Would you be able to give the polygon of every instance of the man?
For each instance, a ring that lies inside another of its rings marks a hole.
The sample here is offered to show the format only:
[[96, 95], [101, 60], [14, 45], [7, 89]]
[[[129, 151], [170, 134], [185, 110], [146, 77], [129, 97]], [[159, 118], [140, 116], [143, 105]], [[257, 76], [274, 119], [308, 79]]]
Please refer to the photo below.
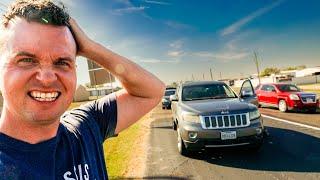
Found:
[[[62, 8], [47, 0], [17, 0], [8, 10], [1, 25], [0, 42], [0, 69], [1, 77], [0, 86], [4, 100], [2, 113], [0, 121], [0, 177], [6, 179], [108, 179], [103, 154], [102, 144], [105, 139], [120, 132], [135, 122], [159, 103], [164, 92], [164, 84], [154, 76], [127, 59], [110, 51], [101, 45], [89, 39], [76, 23]], [[96, 62], [108, 70], [121, 81], [124, 89], [101, 99], [89, 103], [69, 112], [64, 113], [72, 101], [76, 85], [76, 68], [75, 63], [76, 55], [81, 55]]]

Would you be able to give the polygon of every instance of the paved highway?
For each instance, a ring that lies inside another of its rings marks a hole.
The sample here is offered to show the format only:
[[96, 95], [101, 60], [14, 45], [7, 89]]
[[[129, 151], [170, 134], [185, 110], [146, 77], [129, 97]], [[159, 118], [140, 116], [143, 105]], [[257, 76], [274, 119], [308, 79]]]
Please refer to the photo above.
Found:
[[264, 118], [264, 123], [268, 130], [269, 135], [266, 139], [262, 148], [258, 153], [250, 153], [238, 148], [215, 150], [206, 151], [194, 154], [190, 157], [184, 157], [180, 155], [177, 150], [177, 139], [176, 132], [172, 130], [171, 117], [171, 110], [161, 110], [159, 106], [153, 111], [151, 116], [153, 120], [151, 125], [150, 152], [148, 152], [147, 169], [147, 173], [145, 177], [159, 179], [236, 179], [240, 180], [245, 179], [263, 179], [270, 180], [275, 179], [320, 180], [320, 130], [316, 130], [286, 123], [267, 118]]

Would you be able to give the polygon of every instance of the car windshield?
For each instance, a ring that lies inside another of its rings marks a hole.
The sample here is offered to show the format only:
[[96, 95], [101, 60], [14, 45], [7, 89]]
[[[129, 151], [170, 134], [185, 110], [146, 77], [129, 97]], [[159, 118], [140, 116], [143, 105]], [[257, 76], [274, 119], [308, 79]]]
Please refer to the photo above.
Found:
[[182, 100], [185, 101], [199, 100], [210, 99], [216, 99], [231, 98], [235, 98], [237, 97], [233, 91], [225, 84], [210, 84], [208, 85], [201, 85], [187, 86], [183, 88], [182, 96]]
[[175, 90], [166, 90], [165, 92], [165, 96], [175, 95], [173, 94], [175, 94]]
[[281, 84], [283, 85], [278, 85], [278, 89], [283, 92], [297, 92], [301, 91], [297, 86], [289, 84]]

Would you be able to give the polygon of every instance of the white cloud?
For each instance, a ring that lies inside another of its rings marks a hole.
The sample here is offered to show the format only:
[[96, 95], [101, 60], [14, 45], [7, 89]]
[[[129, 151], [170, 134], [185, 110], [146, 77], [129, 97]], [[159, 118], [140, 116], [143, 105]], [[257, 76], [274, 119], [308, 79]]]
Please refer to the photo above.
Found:
[[169, 3], [160, 1], [146, 0], [144, 1], [147, 3], [153, 4], [164, 5], [172, 5]]
[[175, 57], [180, 57], [184, 55], [185, 53], [182, 51], [169, 51], [168, 54], [168, 56]]
[[169, 46], [176, 49], [180, 49], [183, 45], [184, 41], [183, 43], [183, 40], [177, 40], [169, 44]]
[[178, 23], [180, 22], [170, 21], [166, 21], [165, 24], [170, 27], [176, 29], [180, 30], [191, 29], [189, 30], [195, 29], [191, 26], [186, 24]]
[[235, 52], [229, 51], [231, 52], [214, 53], [204, 51], [202, 52], [197, 52], [192, 54], [195, 56], [209, 58], [211, 58], [224, 61], [239, 60], [243, 59], [247, 57], [248, 57], [249, 53], [247, 52]]
[[128, 0], [113, 0], [116, 2], [123, 4], [127, 6], [131, 6], [129, 7], [133, 6], [131, 2]]
[[138, 6], [140, 7], [130, 7], [115, 9], [112, 11], [114, 14], [120, 15], [128, 13], [131, 13], [142, 12], [146, 9], [150, 7], [142, 6]]
[[154, 58], [144, 58], [136, 56], [132, 56], [134, 57], [131, 57], [131, 61], [132, 60], [137, 63], [145, 63], [152, 64], [167, 63], [175, 63], [175, 64], [180, 62], [180, 60], [176, 59], [170, 60], [166, 60]]
[[220, 33], [221, 36], [225, 36], [226, 35], [231, 34], [239, 30], [240, 28], [249, 23], [260, 16], [270, 11], [281, 4], [284, 0], [278, 0], [269, 5], [259, 9], [245, 17], [241, 19], [227, 27], [223, 29]]

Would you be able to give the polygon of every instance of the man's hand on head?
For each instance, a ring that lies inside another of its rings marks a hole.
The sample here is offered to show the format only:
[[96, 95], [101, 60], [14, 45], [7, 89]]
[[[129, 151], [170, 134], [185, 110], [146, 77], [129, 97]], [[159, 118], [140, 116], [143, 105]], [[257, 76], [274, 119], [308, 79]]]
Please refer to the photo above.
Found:
[[69, 23], [71, 27], [71, 31], [75, 39], [77, 46], [77, 55], [78, 55], [89, 58], [88, 57], [90, 49], [94, 43], [94, 41], [87, 36], [85, 32], [84, 32], [73, 18], [70, 18]]
[[95, 42], [86, 35], [78, 25], [75, 20], [71, 18], [69, 21], [72, 31], [78, 47], [77, 55], [85, 57], [95, 62], [112, 73], [121, 83], [124, 89], [120, 91], [116, 92], [117, 100], [117, 122], [116, 133], [120, 132], [138, 120], [147, 113], [159, 103], [164, 93], [165, 85], [156, 77], [133, 62], [126, 58], [111, 51], [98, 43]]

